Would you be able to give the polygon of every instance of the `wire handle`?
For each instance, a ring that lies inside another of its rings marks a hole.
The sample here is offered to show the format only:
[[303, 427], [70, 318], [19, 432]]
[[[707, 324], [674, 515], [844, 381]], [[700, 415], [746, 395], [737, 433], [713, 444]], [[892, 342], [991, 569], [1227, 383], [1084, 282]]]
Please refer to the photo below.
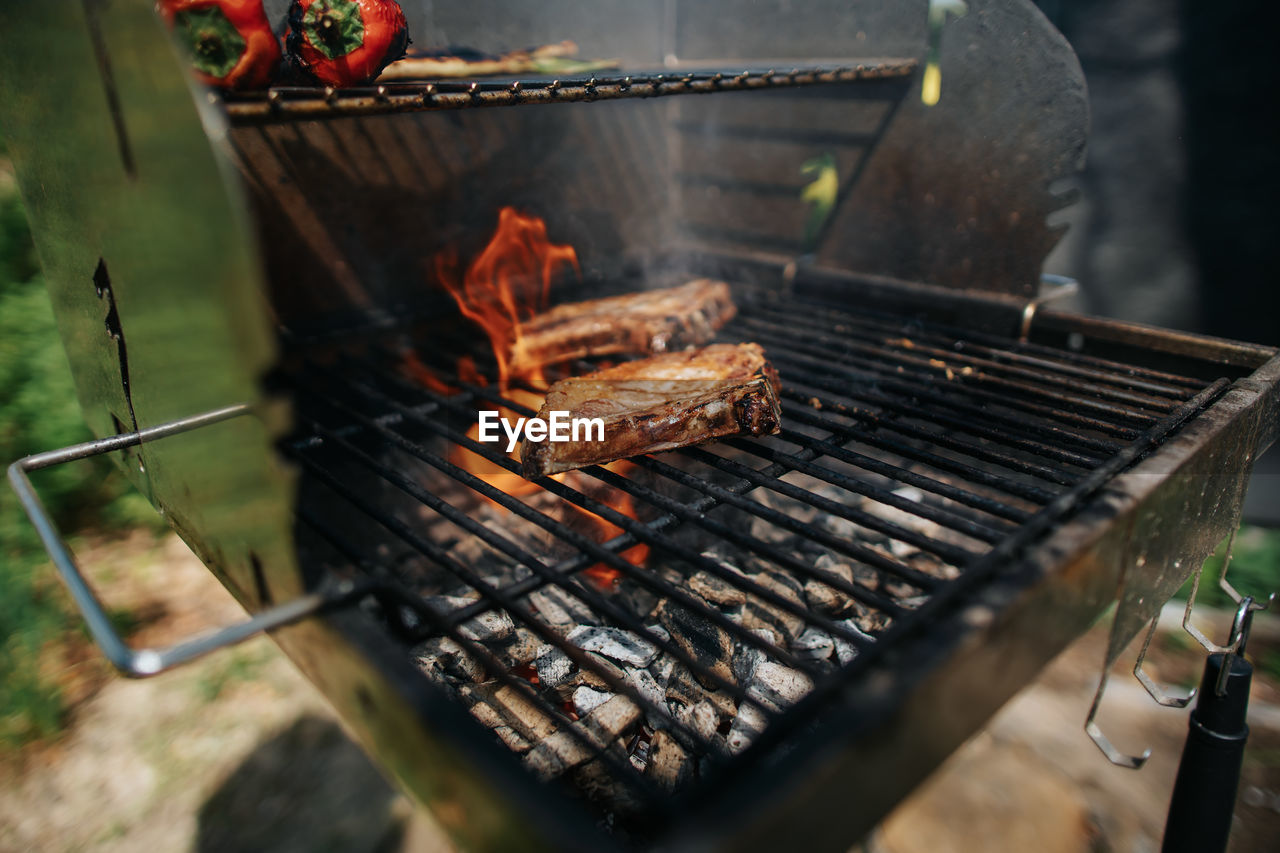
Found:
[[246, 620], [159, 649], [132, 649], [115, 630], [103, 605], [94, 593], [29, 480], [29, 472], [130, 447], [228, 420], [249, 413], [249, 406], [241, 404], [215, 410], [130, 433], [126, 433], [29, 456], [14, 462], [8, 468], [9, 481], [42, 541], [48, 554], [86, 622], [91, 635], [109, 661], [123, 674], [137, 678], [155, 675], [214, 651], [240, 643], [260, 633], [289, 624], [329, 606], [351, 600], [365, 591], [349, 581], [340, 582], [329, 589], [310, 593], [260, 612]]

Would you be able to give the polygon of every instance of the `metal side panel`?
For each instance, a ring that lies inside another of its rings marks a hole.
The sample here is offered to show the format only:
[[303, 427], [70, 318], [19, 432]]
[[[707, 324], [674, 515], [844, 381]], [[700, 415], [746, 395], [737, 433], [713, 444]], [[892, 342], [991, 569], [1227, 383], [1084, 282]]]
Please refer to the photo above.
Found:
[[[151, 2], [144, 0], [61, 2], [0, 6], [0, 130], [14, 163], [85, 418], [100, 438], [235, 404], [261, 404], [260, 377], [275, 358], [256, 247], [236, 181], [220, 150], [221, 119], [199, 111], [197, 97]], [[255, 610], [259, 598], [254, 566], [269, 567], [275, 599], [290, 597], [298, 588], [288, 528], [292, 482], [271, 451], [272, 433], [286, 426], [285, 410], [266, 406], [262, 417], [237, 419], [128, 451], [124, 464], [131, 478], [243, 601]]]

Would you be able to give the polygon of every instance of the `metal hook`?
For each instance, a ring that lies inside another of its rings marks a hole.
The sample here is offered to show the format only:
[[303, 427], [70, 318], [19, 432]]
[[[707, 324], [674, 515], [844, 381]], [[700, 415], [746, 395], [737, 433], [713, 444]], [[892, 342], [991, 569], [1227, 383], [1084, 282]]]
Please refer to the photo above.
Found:
[[1139, 756], [1132, 756], [1122, 752], [1114, 746], [1097, 724], [1095, 720], [1108, 679], [1108, 670], [1104, 667], [1085, 725], [1086, 732], [1111, 763], [1131, 769], [1139, 769], [1144, 765], [1151, 755], [1151, 750], [1147, 749]]
[[1186, 707], [1198, 691], [1194, 687], [1184, 696], [1177, 696], [1170, 693], [1166, 688], [1155, 681], [1144, 671], [1143, 664], [1152, 639], [1156, 631], [1160, 616], [1158, 612], [1153, 618], [1134, 666], [1134, 675], [1158, 704], [1168, 707], [1181, 708]]
[[[1222, 646], [1215, 643], [1190, 623], [1190, 619], [1203, 571], [1203, 565], [1193, 573], [1193, 582], [1184, 612], [1182, 623], [1184, 630], [1194, 638], [1210, 653], [1234, 654], [1237, 650], [1229, 638], [1228, 645]], [[1250, 596], [1242, 596], [1226, 579], [1232, 556], [1237, 529], [1233, 529], [1228, 539], [1219, 585], [1232, 599], [1238, 605], [1244, 606], [1247, 611], [1268, 610], [1277, 595], [1273, 591], [1265, 604], [1259, 604]]]

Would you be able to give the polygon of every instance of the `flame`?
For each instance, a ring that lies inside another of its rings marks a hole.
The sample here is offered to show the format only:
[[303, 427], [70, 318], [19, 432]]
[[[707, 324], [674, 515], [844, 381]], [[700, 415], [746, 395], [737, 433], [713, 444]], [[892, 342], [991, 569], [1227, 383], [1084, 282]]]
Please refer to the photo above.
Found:
[[[548, 308], [552, 281], [571, 269], [581, 275], [574, 247], [550, 242], [544, 220], [506, 206], [500, 211], [497, 230], [488, 244], [460, 276], [456, 255], [446, 252], [436, 258], [436, 276], [455, 301], [463, 315], [477, 324], [488, 337], [498, 369], [497, 388], [505, 398], [535, 411], [541, 407], [548, 383], [541, 363], [521, 362], [522, 324]], [[542, 487], [483, 457], [458, 447], [452, 455], [452, 462], [507, 494], [522, 498], [541, 491]], [[573, 471], [552, 477], [559, 482], [567, 483], [620, 513], [635, 518], [635, 505], [632, 496]], [[590, 528], [596, 541], [607, 541], [623, 531], [595, 514], [566, 503], [576, 524]], [[433, 390], [449, 387], [409, 352], [403, 365], [406, 372]], [[623, 573], [603, 563], [587, 568], [583, 574], [601, 589], [613, 588]], [[456, 374], [460, 382], [484, 387], [489, 384], [469, 355], [457, 360]], [[621, 553], [622, 558], [637, 566], [644, 564], [650, 549], [641, 543]], [[605, 466], [620, 475], [635, 467], [632, 462], [618, 461]], [[466, 433], [471, 440], [478, 440], [478, 423]], [[501, 416], [514, 419], [518, 414], [503, 406]]]

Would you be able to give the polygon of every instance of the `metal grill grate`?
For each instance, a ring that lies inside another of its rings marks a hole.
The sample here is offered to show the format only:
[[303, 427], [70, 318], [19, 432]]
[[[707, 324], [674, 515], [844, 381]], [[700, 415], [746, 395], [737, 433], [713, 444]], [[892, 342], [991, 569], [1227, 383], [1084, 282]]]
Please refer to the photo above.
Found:
[[913, 74], [918, 61], [907, 58], [865, 60], [843, 66], [770, 69], [696, 70], [551, 79], [409, 82], [339, 89], [331, 87], [281, 86], [258, 92], [209, 95], [215, 103], [222, 103], [231, 122], [239, 124], [437, 110], [453, 110], [477, 107], [564, 103], [736, 91], [756, 91], [805, 86], [890, 81], [903, 82]]
[[[671, 782], [649, 772], [653, 733], [663, 729], [691, 759], [689, 787], [779, 742], [832, 692], [963, 593], [1001, 569], [1014, 555], [1219, 394], [1226, 386], [871, 311], [852, 314], [815, 302], [739, 291], [740, 313], [721, 337], [761, 343], [782, 377], [784, 430], [768, 440], [737, 439], [636, 460], [627, 472], [596, 467], [517, 496], [506, 482], [478, 476], [461, 464], [478, 457], [517, 483], [518, 466], [498, 448], [467, 436], [478, 408], [529, 409], [482, 384], [461, 380], [453, 368], [459, 355], [487, 359], [481, 336], [447, 335], [415, 350], [457, 393], [437, 393], [403, 375], [394, 345], [309, 361], [295, 378], [302, 433], [285, 447], [312, 485], [303, 497], [299, 528], [318, 565], [344, 564], [384, 582], [380, 612], [409, 645], [447, 636], [473, 663], [473, 677], [438, 678], [484, 722], [496, 705], [539, 734], [494, 730], [543, 777], [577, 774], [578, 788], [624, 818], [670, 807]], [[510, 621], [534, 645], [557, 649], [602, 692], [625, 696], [640, 710], [624, 724], [579, 714], [504, 643], [485, 636], [484, 619]], [[578, 612], [577, 623], [621, 629], [641, 647], [630, 667], [565, 638], [565, 626], [548, 614], [551, 605]], [[711, 728], [649, 686], [650, 654], [688, 675], [690, 694], [712, 702], [719, 716]], [[585, 511], [621, 531], [606, 539], [575, 524]], [[637, 544], [652, 549], [643, 567], [624, 556]], [[593, 574], [602, 566], [617, 574], [617, 583], [601, 588]], [[763, 685], [758, 674], [765, 661], [775, 680]], [[595, 784], [582, 782], [585, 767], [595, 767]], [[637, 518], [618, 511], [625, 495]], [[813, 606], [817, 591], [830, 606]]]

